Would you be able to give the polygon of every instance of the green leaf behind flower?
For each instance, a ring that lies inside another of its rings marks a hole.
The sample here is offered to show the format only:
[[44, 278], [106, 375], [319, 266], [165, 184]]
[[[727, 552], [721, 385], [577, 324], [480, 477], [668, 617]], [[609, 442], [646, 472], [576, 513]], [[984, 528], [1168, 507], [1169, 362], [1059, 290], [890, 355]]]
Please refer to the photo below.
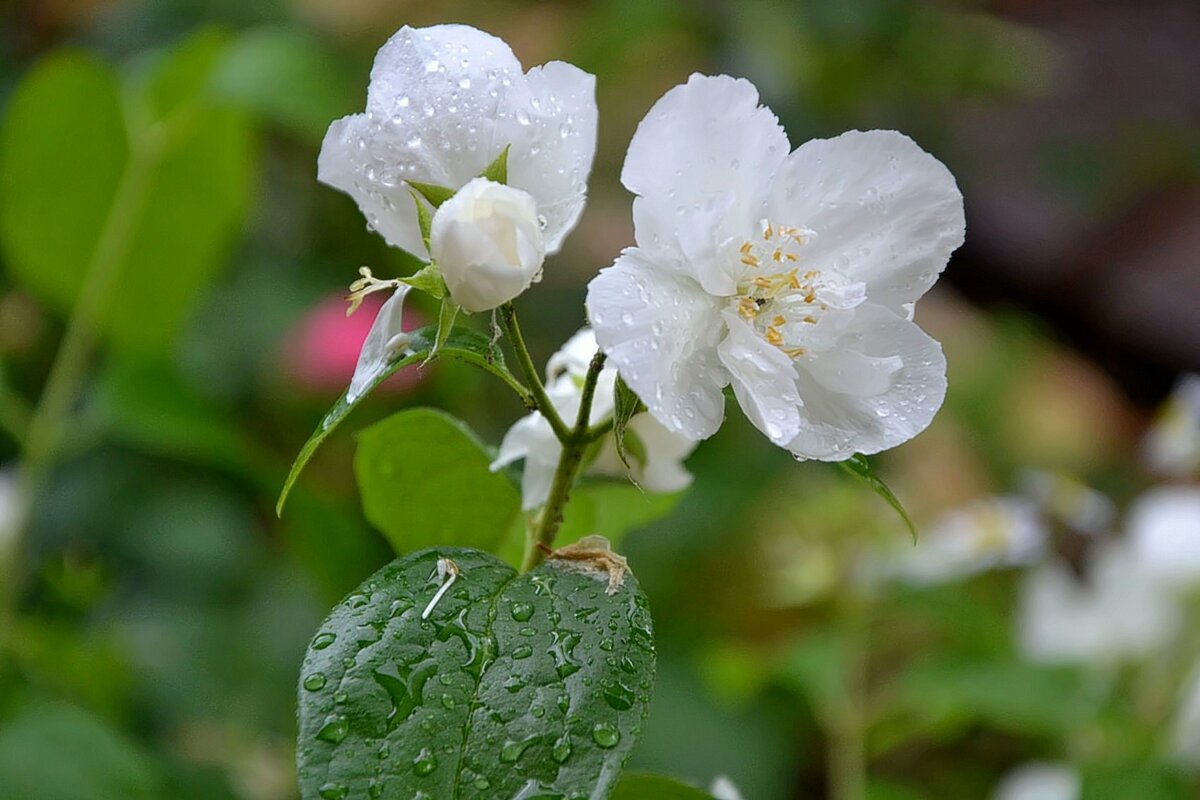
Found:
[[913, 521], [900, 501], [892, 491], [876, 474], [866, 456], [859, 454], [855, 454], [848, 459], [837, 463], [842, 469], [865, 483], [894, 509], [901, 518], [915, 543], [918, 538], [918, 531]]

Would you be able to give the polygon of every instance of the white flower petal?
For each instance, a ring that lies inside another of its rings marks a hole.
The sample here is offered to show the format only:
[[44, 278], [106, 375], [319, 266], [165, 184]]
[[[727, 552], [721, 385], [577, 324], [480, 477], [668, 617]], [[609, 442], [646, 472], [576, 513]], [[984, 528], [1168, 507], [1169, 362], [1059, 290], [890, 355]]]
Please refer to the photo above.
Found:
[[741, 407], [753, 424], [775, 444], [784, 446], [800, 433], [802, 401], [797, 391], [797, 376], [793, 361], [779, 349], [769, 344], [744, 320], [731, 310], [726, 310], [723, 316], [728, 329], [728, 335], [718, 348], [721, 361], [730, 374], [735, 394]]
[[422, 256], [425, 252], [406, 180], [458, 188], [480, 174], [510, 144], [508, 184], [532, 194], [546, 223], [545, 238], [553, 253], [576, 221], [584, 203], [587, 177], [595, 147], [596, 112], [593, 77], [567, 64], [552, 63], [523, 74], [519, 63], [504, 41], [465, 25], [442, 25], [419, 29], [401, 28], [378, 52], [371, 74], [366, 113], [349, 116], [334, 123], [327, 132], [318, 161], [318, 179], [353, 196], [371, 225], [391, 244]]
[[1139, 568], [1173, 586], [1184, 586], [1200, 583], [1200, 489], [1179, 486], [1158, 488], [1141, 495], [1130, 509], [1128, 527], [1131, 545]]
[[777, 223], [810, 228], [818, 234], [803, 246], [803, 263], [817, 269], [834, 268], [851, 279], [867, 283], [869, 300], [903, 314], [902, 307], [924, 295], [944, 268], [951, 253], [963, 243], [965, 226], [962, 196], [949, 169], [906, 136], [894, 131], [851, 131], [834, 138], [807, 141], [786, 159], [771, 188], [768, 217]]
[[381, 306], [364, 342], [347, 393], [347, 400], [352, 402], [361, 397], [388, 368], [390, 363], [406, 344], [402, 326], [403, 302], [411, 287], [402, 283], [387, 301]]
[[646, 453], [646, 461], [643, 467], [634, 470], [634, 476], [640, 486], [646, 491], [660, 493], [681, 491], [691, 484], [693, 475], [683, 466], [683, 460], [695, 450], [697, 442], [668, 430], [650, 414], [644, 413], [635, 416], [629, 423], [629, 428], [640, 438]]
[[524, 460], [522, 472], [522, 509], [528, 511], [540, 507], [547, 500], [561, 450], [561, 446], [548, 423], [540, 413], [534, 412], [518, 420], [504, 436], [497, 457], [489, 466], [493, 472], [518, 460]]
[[1001, 779], [992, 796], [992, 800], [1078, 800], [1082, 795], [1082, 780], [1078, 772], [1068, 765], [1048, 762], [1028, 762], [1011, 770]]
[[707, 294], [693, 281], [658, 268], [637, 248], [626, 249], [611, 267], [602, 270], [588, 285], [587, 310], [597, 341], [627, 383], [667, 429], [697, 440], [713, 435], [723, 421], [723, 388], [730, 380], [715, 351], [723, 332], [721, 313], [722, 301]]
[[508, 167], [510, 185], [521, 187], [533, 196], [545, 221], [544, 235], [547, 254], [556, 253], [567, 235], [574, 227], [585, 205], [587, 182], [595, 150], [598, 112], [595, 100], [595, 77], [565, 62], [551, 62], [529, 70], [524, 83], [525, 92], [511, 91], [498, 116], [493, 144], [498, 152], [511, 143]]
[[[692, 237], [701, 232], [713, 246], [746, 234], [763, 215], [764, 202], [774, 174], [791, 147], [773, 112], [759, 104], [758, 91], [749, 81], [727, 77], [692, 75], [687, 83], [669, 90], [652, 108], [639, 125], [629, 147], [621, 178], [625, 187], [641, 197], [635, 214], [636, 236], [639, 246], [658, 253], [677, 250], [680, 236], [665, 233], [690, 228]], [[729, 294], [718, 285], [710, 285], [708, 276], [696, 275], [714, 293]]]

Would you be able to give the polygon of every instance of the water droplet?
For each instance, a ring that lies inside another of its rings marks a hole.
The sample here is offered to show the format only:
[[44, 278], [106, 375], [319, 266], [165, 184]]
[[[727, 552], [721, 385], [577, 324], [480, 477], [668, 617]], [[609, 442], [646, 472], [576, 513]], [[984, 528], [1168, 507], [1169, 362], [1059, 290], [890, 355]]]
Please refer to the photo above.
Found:
[[529, 620], [533, 616], [534, 609], [532, 604], [519, 602], [515, 602], [512, 606], [511, 613], [514, 620], [522, 622]]
[[512, 656], [513, 659], [518, 660], [530, 657], [532, 654], [532, 648], [527, 645], [521, 645], [513, 649]]
[[315, 672], [304, 678], [303, 683], [304, 688], [309, 691], [317, 691], [323, 688], [327, 682], [326, 676], [320, 672]]
[[606, 702], [613, 709], [621, 711], [631, 709], [635, 700], [635, 695], [633, 690], [620, 683], [614, 685], [605, 689], [603, 693]]
[[490, 787], [490, 783], [486, 777], [480, 776], [475, 780], [473, 784], [475, 788], [481, 791], [486, 790]]
[[368, 784], [368, 796], [373, 800], [379, 800], [383, 797], [384, 791], [384, 785], [382, 781], [378, 779], [371, 779]]
[[326, 783], [321, 786], [318, 791], [321, 797], [325, 800], [342, 800], [348, 796], [348, 787], [340, 784], [332, 783]]
[[423, 777], [429, 775], [436, 769], [438, 764], [436, 756], [427, 748], [423, 748], [419, 753], [413, 762], [412, 768], [413, 774], [419, 777]]
[[557, 763], [562, 764], [569, 758], [572, 750], [569, 734], [565, 733], [555, 743], [552, 750], [552, 756]]
[[499, 760], [503, 763], [515, 763], [533, 742], [537, 739], [537, 735], [535, 735], [523, 740], [506, 742], [501, 749]]
[[515, 113], [515, 118], [518, 123], [523, 126], [528, 126], [531, 120], [527, 112], [522, 109], [518, 109]]
[[336, 639], [336, 634], [330, 633], [319, 633], [313, 640], [311, 646], [313, 650], [322, 650], [330, 646]]
[[433, 73], [439, 71], [440, 64], [437, 59], [431, 59], [430, 61], [426, 62], [425, 67], [427, 73]]
[[619, 743], [621, 737], [619, 732], [616, 727], [609, 723], [597, 723], [593, 728], [592, 737], [596, 744], [601, 747], [606, 749], [614, 747]]
[[349, 729], [349, 723], [346, 717], [339, 715], [332, 715], [326, 719], [325, 723], [315, 736], [319, 739], [334, 744], [338, 744], [347, 736]]

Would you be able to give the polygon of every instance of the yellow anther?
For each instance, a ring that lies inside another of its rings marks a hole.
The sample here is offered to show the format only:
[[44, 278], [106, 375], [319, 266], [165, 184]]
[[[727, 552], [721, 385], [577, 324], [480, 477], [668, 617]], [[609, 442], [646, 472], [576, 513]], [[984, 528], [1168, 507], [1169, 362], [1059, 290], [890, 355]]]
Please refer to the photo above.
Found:
[[740, 316], [749, 321], [754, 319], [758, 312], [758, 305], [750, 298], [743, 297], [739, 301], [738, 308], [738, 312]]
[[806, 315], [806, 316], [802, 318], [802, 322], [809, 324], [817, 324], [817, 319], [810, 315]]
[[744, 265], [756, 268], [760, 266], [760, 261], [755, 255], [747, 255], [742, 257], [741, 262]]
[[764, 221], [763, 236], [764, 240], [768, 240], [772, 238], [774, 234], [772, 227], [769, 222]]
[[784, 340], [782, 334], [775, 328], [769, 325], [766, 329], [766, 336], [767, 342], [773, 346], [778, 347], [784, 345]]
[[762, 276], [759, 276], [753, 279], [753, 283], [760, 288], [767, 289], [771, 288], [775, 282], [770, 278]]
[[752, 251], [753, 247], [752, 243], [750, 241], [746, 241], [739, 249], [740, 253], [744, 255], [750, 255]]
[[787, 253], [783, 255], [787, 261], [792, 262], [796, 262], [799, 257], [791, 253]]
[[781, 326], [786, 324], [786, 319], [782, 314], [777, 314], [772, 320], [772, 325], [777, 326]]
[[783, 258], [783, 253], [781, 249], [776, 249], [772, 256], [773, 260], [777, 262], [782, 262]]
[[781, 348], [782, 352], [789, 357], [793, 359], [796, 359], [804, 356], [806, 352], [805, 348], [801, 347], [797, 347], [793, 348]]
[[804, 273], [804, 280], [811, 281], [817, 278], [819, 274], [818, 272], [813, 270], [809, 270]]

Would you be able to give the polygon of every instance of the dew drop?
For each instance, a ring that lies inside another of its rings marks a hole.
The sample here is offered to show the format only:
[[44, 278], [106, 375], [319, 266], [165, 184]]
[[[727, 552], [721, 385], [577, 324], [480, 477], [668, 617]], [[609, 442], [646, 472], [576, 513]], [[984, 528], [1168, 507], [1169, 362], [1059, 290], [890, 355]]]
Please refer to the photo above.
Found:
[[332, 783], [326, 783], [321, 786], [318, 791], [323, 800], [342, 800], [348, 796], [348, 787], [340, 784]]
[[320, 672], [314, 672], [303, 679], [303, 687], [309, 691], [317, 691], [323, 688], [327, 682], [326, 676]]
[[512, 617], [515, 621], [526, 622], [532, 617], [534, 610], [533, 605], [528, 603], [517, 602], [512, 605], [511, 611]]
[[619, 732], [616, 727], [609, 723], [597, 723], [593, 728], [592, 737], [596, 744], [601, 747], [606, 749], [614, 747], [619, 743], [621, 737]]
[[438, 764], [436, 756], [427, 748], [423, 748], [419, 753], [413, 762], [412, 768], [413, 774], [419, 777], [423, 777], [429, 775], [436, 769]]
[[338, 744], [347, 736], [349, 729], [349, 723], [346, 717], [338, 715], [332, 715], [327, 718], [325, 723], [315, 736], [320, 740], [334, 744]]
[[570, 755], [572, 750], [569, 734], [564, 733], [555, 743], [552, 750], [552, 756], [557, 763], [562, 764], [566, 762]]
[[323, 650], [330, 646], [336, 639], [336, 634], [330, 633], [319, 633], [313, 640], [311, 646], [313, 650]]
[[532, 654], [532, 648], [527, 645], [521, 645], [513, 649], [512, 658], [518, 660], [530, 657]]

